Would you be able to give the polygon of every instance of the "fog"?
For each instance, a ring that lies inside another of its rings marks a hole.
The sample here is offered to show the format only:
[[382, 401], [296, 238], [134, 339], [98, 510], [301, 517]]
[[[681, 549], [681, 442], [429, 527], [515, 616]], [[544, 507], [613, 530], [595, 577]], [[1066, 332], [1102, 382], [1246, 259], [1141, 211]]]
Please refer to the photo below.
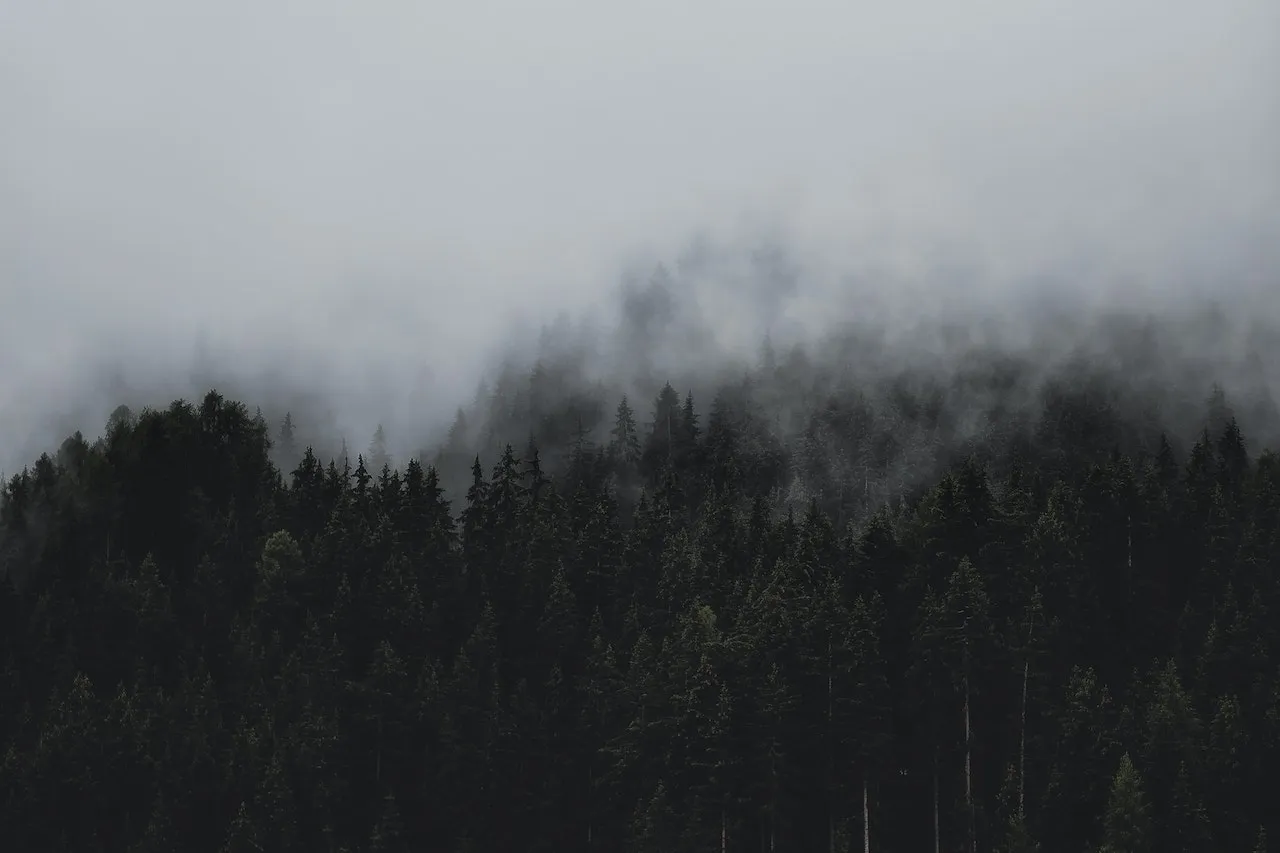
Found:
[[[625, 284], [647, 281], [659, 263], [672, 272], [679, 310], [699, 312], [688, 349], [663, 355], [701, 365], [754, 350], [764, 334], [802, 341], [855, 318], [906, 338], [922, 321], [995, 322], [1002, 334], [1079, 330], [1106, 309], [1177, 312], [1201, 300], [1219, 300], [1231, 322], [1185, 341], [1248, 362], [1247, 326], [1280, 318], [1280, 5], [1271, 0], [1202, 2], [1010, 0], [863, 2], [462, 3], [259, 1], [0, 2], [0, 469], [12, 471], [77, 428], [96, 435], [116, 403], [159, 404], [218, 386], [257, 404], [299, 408], [362, 445], [378, 421], [405, 450], [452, 415], [498, 356], [565, 312], [571, 325], [592, 320], [618, 362], [641, 357], [613, 325], [628, 304]], [[1280, 396], [1280, 366], [1269, 362], [1252, 378]]]

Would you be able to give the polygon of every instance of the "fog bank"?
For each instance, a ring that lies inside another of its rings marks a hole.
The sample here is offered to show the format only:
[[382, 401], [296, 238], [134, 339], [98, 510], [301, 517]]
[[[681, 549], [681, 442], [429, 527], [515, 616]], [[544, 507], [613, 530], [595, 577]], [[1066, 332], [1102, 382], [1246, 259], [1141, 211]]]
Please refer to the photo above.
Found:
[[[891, 10], [870, 3], [654, 3], [625, 9], [567, 0], [537, 7], [495, 2], [444, 10], [407, 2], [227, 2], [183, 5], [135, 0], [113, 4], [0, 4], [0, 468], [11, 471], [76, 427], [95, 435], [116, 403], [159, 404], [216, 386], [254, 403], [306, 410], [315, 428], [363, 443], [379, 421], [408, 453], [473, 394], [483, 371], [564, 312], [609, 344], [596, 370], [721, 366], [753, 355], [761, 337], [813, 343], [848, 321], [874, 325], [906, 351], [940, 352], [937, 320], [1058, 353], [1083, 342], [1105, 314], [1121, 309], [1162, 316], [1217, 299], [1228, 321], [1182, 335], [1183, 351], [1211, 365], [1248, 365], [1277, 394], [1277, 367], [1263, 358], [1280, 299], [1280, 7], [1266, 0], [1216, 2], [919, 2]], [[679, 303], [644, 304], [645, 287], [662, 263]], [[679, 331], [646, 338], [634, 321], [677, 311]]]

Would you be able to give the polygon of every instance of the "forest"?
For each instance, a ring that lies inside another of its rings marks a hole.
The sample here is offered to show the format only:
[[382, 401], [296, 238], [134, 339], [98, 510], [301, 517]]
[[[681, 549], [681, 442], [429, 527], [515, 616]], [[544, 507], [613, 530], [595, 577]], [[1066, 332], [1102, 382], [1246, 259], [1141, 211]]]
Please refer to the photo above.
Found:
[[99, 438], [72, 435], [5, 481], [0, 501], [0, 835], [11, 851], [635, 851], [1081, 852], [1265, 851], [1280, 829], [1276, 797], [1280, 747], [1280, 458], [1271, 450], [1274, 404], [1232, 397], [1211, 377], [1180, 402], [1151, 390], [1130, 365], [1079, 358], [1047, 369], [997, 349], [975, 346], [945, 374], [912, 365], [882, 369], [854, 338], [833, 357], [765, 344], [750, 366], [700, 387], [655, 375], [622, 386], [588, 379], [570, 355], [506, 367], [458, 415], [448, 438], [402, 461], [389, 455], [384, 430], [352, 449], [304, 445], [305, 415], [263, 413], [221, 394], [113, 414]]

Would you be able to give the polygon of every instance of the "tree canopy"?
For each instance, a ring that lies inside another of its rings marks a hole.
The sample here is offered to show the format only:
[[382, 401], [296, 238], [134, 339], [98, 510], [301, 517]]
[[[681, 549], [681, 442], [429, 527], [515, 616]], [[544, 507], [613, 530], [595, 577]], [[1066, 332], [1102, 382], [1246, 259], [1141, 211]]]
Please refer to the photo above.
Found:
[[1037, 419], [988, 419], [986, 429], [962, 431], [927, 386], [873, 393], [852, 385], [796, 390], [771, 350], [760, 372], [699, 402], [668, 384], [653, 388], [651, 422], [623, 397], [538, 399], [548, 367], [485, 398], [496, 418], [478, 430], [461, 414], [441, 452], [396, 464], [383, 429], [354, 461], [294, 447], [295, 413], [273, 426], [217, 393], [160, 410], [118, 411], [96, 442], [77, 434], [4, 483], [0, 502], [0, 835], [13, 850], [681, 851], [876, 850], [1246, 850], [1279, 831], [1273, 800], [1280, 736], [1280, 461], [1249, 443], [1218, 389], [1190, 440], [1124, 418], [1094, 386], [1053, 386]]

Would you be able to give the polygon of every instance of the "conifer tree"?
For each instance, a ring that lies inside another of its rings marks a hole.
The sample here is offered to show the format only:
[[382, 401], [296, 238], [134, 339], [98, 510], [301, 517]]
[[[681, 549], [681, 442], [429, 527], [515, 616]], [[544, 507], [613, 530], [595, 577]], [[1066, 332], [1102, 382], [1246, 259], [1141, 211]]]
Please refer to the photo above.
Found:
[[618, 403], [613, 426], [610, 432], [611, 439], [608, 450], [610, 457], [621, 472], [626, 472], [638, 465], [641, 457], [641, 447], [634, 414], [624, 394]]
[[1127, 753], [1121, 756], [1120, 764], [1112, 780], [1111, 791], [1104, 815], [1103, 843], [1100, 849], [1106, 853], [1142, 853], [1150, 848], [1150, 835], [1151, 829], [1149, 808], [1143, 788], [1141, 777]]

